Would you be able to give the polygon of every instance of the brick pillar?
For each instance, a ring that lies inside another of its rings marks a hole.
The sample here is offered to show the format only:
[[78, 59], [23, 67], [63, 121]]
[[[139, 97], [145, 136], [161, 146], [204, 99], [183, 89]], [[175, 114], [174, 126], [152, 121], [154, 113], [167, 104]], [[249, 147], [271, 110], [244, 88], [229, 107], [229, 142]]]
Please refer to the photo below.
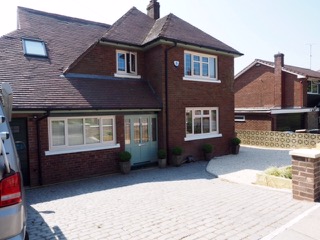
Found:
[[298, 149], [289, 152], [292, 157], [292, 188], [293, 198], [299, 200], [305, 200], [314, 202], [320, 200], [320, 149]]

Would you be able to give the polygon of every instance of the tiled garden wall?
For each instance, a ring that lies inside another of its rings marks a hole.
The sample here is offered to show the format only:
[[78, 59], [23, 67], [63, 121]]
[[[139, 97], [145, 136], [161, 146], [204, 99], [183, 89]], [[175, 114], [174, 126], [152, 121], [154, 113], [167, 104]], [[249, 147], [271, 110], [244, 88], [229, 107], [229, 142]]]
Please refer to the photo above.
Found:
[[315, 148], [317, 143], [320, 143], [320, 134], [300, 133], [291, 133], [272, 131], [266, 131], [244, 130], [238, 130], [237, 133], [237, 137], [241, 139], [241, 144], [255, 146], [269, 147], [280, 148], [290, 149], [305, 148]]

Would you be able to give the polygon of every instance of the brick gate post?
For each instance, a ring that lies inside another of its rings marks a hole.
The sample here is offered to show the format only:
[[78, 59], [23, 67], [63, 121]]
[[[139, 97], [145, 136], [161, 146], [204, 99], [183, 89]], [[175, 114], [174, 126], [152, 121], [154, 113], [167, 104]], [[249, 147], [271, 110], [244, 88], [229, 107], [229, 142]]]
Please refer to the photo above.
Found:
[[288, 152], [292, 157], [292, 188], [293, 198], [299, 200], [305, 200], [314, 202], [320, 200], [320, 149], [298, 149]]

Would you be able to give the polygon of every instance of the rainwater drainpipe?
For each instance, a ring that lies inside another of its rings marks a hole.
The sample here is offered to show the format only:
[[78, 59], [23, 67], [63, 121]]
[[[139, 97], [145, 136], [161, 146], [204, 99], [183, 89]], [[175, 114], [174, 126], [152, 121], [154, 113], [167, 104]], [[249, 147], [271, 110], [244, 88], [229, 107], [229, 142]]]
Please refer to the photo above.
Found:
[[177, 46], [177, 42], [174, 42], [174, 45], [170, 47], [165, 50], [165, 87], [166, 109], [166, 150], [169, 155], [169, 123], [169, 114], [168, 105], [169, 107], [168, 100], [168, 68], [169, 64], [168, 63], [168, 53], [169, 51]]
[[44, 115], [38, 118], [36, 118], [36, 128], [37, 142], [38, 154], [37, 152], [38, 160], [38, 166], [39, 172], [38, 177], [39, 185], [43, 185], [42, 170], [42, 163], [41, 150], [40, 133], [40, 121], [47, 118], [49, 116], [50, 112], [51, 111], [46, 111], [48, 112]]

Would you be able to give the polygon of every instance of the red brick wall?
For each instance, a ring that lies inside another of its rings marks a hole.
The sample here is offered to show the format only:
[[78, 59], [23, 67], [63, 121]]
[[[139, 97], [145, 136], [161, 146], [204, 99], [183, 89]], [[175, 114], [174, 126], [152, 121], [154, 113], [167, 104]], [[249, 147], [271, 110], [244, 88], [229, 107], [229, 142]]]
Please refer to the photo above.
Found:
[[[236, 108], [241, 108], [264, 107], [264, 108], [279, 107], [280, 97], [275, 95], [280, 93], [279, 91], [275, 91], [276, 86], [274, 84], [275, 81], [274, 68], [273, 68], [260, 64], [260, 66], [255, 66], [251, 67], [248, 71], [238, 77], [235, 81], [234, 87], [235, 91], [235, 104]], [[307, 102], [306, 84], [298, 79], [295, 75], [283, 72], [283, 76], [284, 87], [282, 99], [282, 103], [283, 107], [301, 107], [306, 106]]]
[[[200, 150], [202, 143], [210, 143], [214, 145], [215, 149], [215, 155], [220, 155], [229, 153], [229, 139], [234, 136], [234, 95], [232, 90], [233, 84], [233, 76], [234, 58], [220, 55], [218, 57], [218, 77], [223, 83], [210, 83], [194, 81], [189, 81], [183, 80], [184, 72], [184, 49], [177, 47], [169, 50], [168, 61], [168, 69], [169, 87], [168, 85], [169, 105], [169, 145], [170, 149], [176, 146], [182, 146], [184, 150], [184, 156], [192, 155], [198, 158], [202, 157]], [[185, 142], [184, 139], [186, 135], [185, 124], [185, 107], [219, 107], [219, 129], [224, 138], [218, 138], [190, 141]], [[176, 60], [180, 62], [179, 67], [175, 67], [172, 63]]]
[[267, 114], [238, 114], [240, 115], [244, 115], [245, 117], [245, 121], [243, 122], [235, 122], [235, 127], [236, 131], [239, 130], [255, 130], [268, 131], [272, 131], [272, 124], [273, 120], [271, 116]]
[[[40, 131], [40, 139], [37, 139], [37, 129], [36, 125], [37, 120], [31, 115], [19, 115], [14, 115], [14, 117], [25, 117], [29, 120], [27, 121], [28, 129], [28, 152], [30, 181], [30, 186], [36, 186], [40, 184], [39, 179], [40, 175], [38, 153], [38, 145], [37, 141], [40, 141], [41, 149], [41, 166], [42, 184], [48, 184], [79, 179], [94, 176], [119, 172], [117, 157], [120, 151], [124, 150], [124, 132], [123, 128], [124, 124], [124, 116], [117, 116], [116, 121], [117, 143], [120, 143], [121, 148], [106, 150], [65, 154], [49, 156], [45, 156], [45, 151], [49, 151], [48, 134], [48, 119], [46, 118], [39, 121], [41, 130]], [[37, 118], [41, 117], [39, 114]]]
[[[117, 48], [105, 45], [100, 45], [98, 44], [79, 60], [79, 62], [69, 70], [69, 73], [77, 73], [88, 74], [108, 76], [113, 76], [117, 72], [116, 65], [117, 65], [116, 60], [116, 50], [126, 50], [121, 48]], [[137, 52], [138, 63], [137, 64], [138, 75], [143, 75], [144, 67], [144, 56], [143, 52], [139, 51], [132, 50], [132, 52]]]

